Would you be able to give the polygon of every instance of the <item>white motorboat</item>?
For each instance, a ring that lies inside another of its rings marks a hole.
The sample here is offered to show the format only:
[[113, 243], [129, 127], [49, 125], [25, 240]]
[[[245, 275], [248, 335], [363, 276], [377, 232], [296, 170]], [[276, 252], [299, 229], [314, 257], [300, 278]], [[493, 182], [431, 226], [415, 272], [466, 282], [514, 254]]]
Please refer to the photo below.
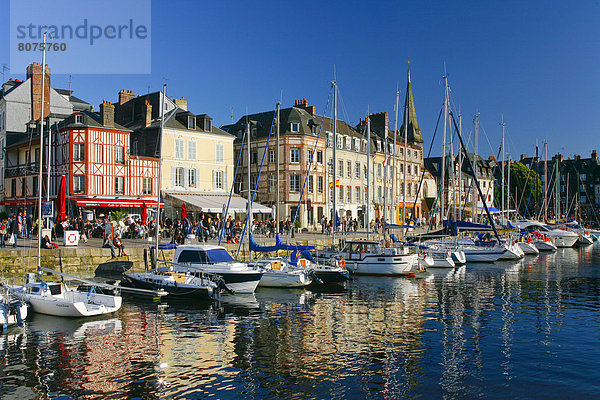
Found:
[[258, 285], [263, 275], [263, 271], [248, 266], [248, 264], [235, 261], [224, 247], [212, 245], [181, 245], [176, 248], [174, 257], [173, 270], [183, 272], [196, 272], [200, 271], [218, 275], [222, 277], [227, 287], [236, 293], [253, 293]]
[[288, 261], [282, 258], [269, 258], [258, 260], [249, 264], [264, 271], [264, 273], [259, 283], [260, 288], [261, 287], [294, 288], [303, 287], [312, 283], [312, 279], [309, 276], [309, 272], [305, 269], [292, 266]]
[[330, 249], [315, 253], [318, 259], [323, 259], [327, 260], [336, 255], [344, 259], [345, 266], [350, 273], [357, 275], [375, 275], [398, 276], [414, 276], [419, 269], [418, 254], [412, 253], [405, 247], [393, 247], [381, 248], [378, 241], [348, 240], [341, 251], [337, 252]]
[[583, 230], [579, 232], [579, 235], [577, 243], [581, 245], [589, 245], [593, 244], [594, 241], [592, 236], [590, 235], [589, 231], [583, 231]]
[[164, 290], [167, 294], [165, 299], [211, 299], [217, 297], [221, 294], [221, 285], [208, 277], [200, 273], [178, 272], [167, 269], [159, 269], [159, 271], [133, 272], [124, 274], [125, 279], [132, 287], [141, 289], [154, 290]]
[[19, 299], [14, 297], [8, 292], [0, 294], [0, 327], [3, 330], [11, 326], [18, 325], [22, 325], [28, 314], [28, 307], [26, 303]]
[[453, 260], [457, 259], [464, 257], [465, 262], [495, 262], [504, 254], [505, 250], [504, 248], [497, 246], [477, 246], [473, 240], [469, 238], [458, 241], [446, 241], [442, 240], [438, 241], [429, 241], [422, 243], [427, 246], [438, 246], [438, 248], [445, 248], [453, 250]]
[[580, 237], [577, 233], [566, 230], [555, 228], [555, 229], [536, 221], [518, 221], [511, 223], [518, 228], [541, 233], [549, 237], [552, 242], [558, 247], [573, 247]]
[[88, 292], [82, 292], [69, 288], [65, 283], [35, 281], [32, 279], [33, 274], [28, 274], [29, 282], [22, 286], [9, 286], [10, 290], [17, 298], [30, 304], [34, 312], [49, 315], [65, 317], [87, 317], [101, 315], [111, 313], [119, 310], [123, 299], [119, 296], [97, 293], [93, 286]]

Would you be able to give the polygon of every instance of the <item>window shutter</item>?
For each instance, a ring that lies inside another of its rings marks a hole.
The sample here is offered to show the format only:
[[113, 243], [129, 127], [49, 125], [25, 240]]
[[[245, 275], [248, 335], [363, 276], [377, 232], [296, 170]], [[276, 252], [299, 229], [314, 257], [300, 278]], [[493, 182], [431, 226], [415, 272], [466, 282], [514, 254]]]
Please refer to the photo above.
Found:
[[216, 189], [216, 172], [214, 169], [212, 172], [212, 188], [215, 189]]
[[200, 174], [199, 169], [194, 169], [195, 179], [195, 183], [196, 189], [200, 188], [200, 181], [199, 183]]
[[222, 171], [223, 177], [223, 189], [227, 191], [228, 191], [227, 178], [227, 171], [225, 170], [226, 171]]
[[188, 168], [184, 168], [183, 171], [184, 171], [183, 182], [183, 186], [187, 188], [188, 186], [189, 188], [189, 170]]
[[172, 186], [174, 187], [178, 186], [176, 184], [176, 168], [174, 167], [171, 168], [172, 172]]

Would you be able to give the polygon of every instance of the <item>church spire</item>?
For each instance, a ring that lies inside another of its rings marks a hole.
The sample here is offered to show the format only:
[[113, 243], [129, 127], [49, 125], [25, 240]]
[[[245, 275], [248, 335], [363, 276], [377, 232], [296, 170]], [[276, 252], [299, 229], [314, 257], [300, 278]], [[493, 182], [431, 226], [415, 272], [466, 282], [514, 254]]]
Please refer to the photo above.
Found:
[[404, 135], [405, 129], [405, 125], [408, 120], [408, 127], [407, 131], [408, 135], [408, 141], [412, 143], [423, 143], [420, 129], [417, 122], [416, 111], [412, 90], [411, 82], [410, 69], [410, 60], [408, 60], [407, 87], [406, 92], [403, 122], [400, 132]]

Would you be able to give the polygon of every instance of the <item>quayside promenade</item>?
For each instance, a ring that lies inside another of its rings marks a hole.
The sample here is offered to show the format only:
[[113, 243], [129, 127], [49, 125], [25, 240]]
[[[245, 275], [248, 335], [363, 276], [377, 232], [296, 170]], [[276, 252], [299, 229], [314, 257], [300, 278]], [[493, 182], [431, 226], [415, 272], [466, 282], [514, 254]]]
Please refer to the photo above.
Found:
[[[144, 269], [144, 251], [154, 244], [148, 240], [136, 239], [123, 239], [127, 256], [111, 258], [111, 248], [102, 248], [102, 239], [93, 238], [85, 243], [80, 242], [78, 246], [71, 247], [59, 246], [59, 249], [41, 249], [42, 260], [40, 265], [52, 269], [59, 269], [59, 253], [62, 262], [63, 272], [83, 276], [91, 276], [99, 264], [115, 260], [132, 261], [134, 269]], [[35, 272], [37, 253], [37, 238], [31, 239], [18, 239], [16, 248], [9, 246], [0, 249], [0, 272], [5, 275], [21, 275], [27, 272]], [[330, 246], [332, 242], [332, 236], [314, 232], [304, 232], [296, 234], [289, 242], [301, 245], [313, 245], [318, 249], [324, 246]], [[366, 235], [363, 231], [353, 233], [337, 234], [335, 239], [365, 239]], [[221, 243], [233, 256], [237, 252], [238, 244], [232, 243]], [[255, 240], [260, 244], [274, 244], [274, 238], [256, 236]], [[173, 250], [164, 250], [165, 259], [172, 259]], [[238, 258], [242, 261], [247, 254], [243, 250]], [[372, 234], [371, 238], [381, 239], [381, 235]], [[209, 240], [206, 244], [217, 244], [217, 240]], [[425, 228], [418, 228], [413, 234], [422, 232]], [[194, 239], [190, 243], [201, 243]], [[282, 240], [287, 241], [286, 237], [282, 235]], [[166, 243], [166, 239], [160, 243]], [[245, 242], [243, 248], [247, 248]]]

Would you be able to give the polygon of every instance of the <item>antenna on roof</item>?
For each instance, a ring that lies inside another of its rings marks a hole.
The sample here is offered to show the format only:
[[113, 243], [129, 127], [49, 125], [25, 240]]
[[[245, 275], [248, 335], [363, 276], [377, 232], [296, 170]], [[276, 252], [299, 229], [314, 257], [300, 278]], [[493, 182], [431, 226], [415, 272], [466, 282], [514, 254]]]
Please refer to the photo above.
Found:
[[147, 92], [149, 95], [150, 91], [151, 86], [149, 84], [147, 87]]
[[69, 101], [71, 100], [71, 96], [72, 90], [71, 92], [72, 80], [72, 75], [69, 75], [68, 85], [69, 95]]
[[2, 72], [1, 70], [2, 78], [2, 83], [6, 82], [5, 81], [5, 71], [10, 70], [8, 66], [5, 64], [3, 64], [2, 67]]
[[234, 108], [232, 107], [230, 107], [230, 111], [231, 121], [232, 125], [234, 122]]

